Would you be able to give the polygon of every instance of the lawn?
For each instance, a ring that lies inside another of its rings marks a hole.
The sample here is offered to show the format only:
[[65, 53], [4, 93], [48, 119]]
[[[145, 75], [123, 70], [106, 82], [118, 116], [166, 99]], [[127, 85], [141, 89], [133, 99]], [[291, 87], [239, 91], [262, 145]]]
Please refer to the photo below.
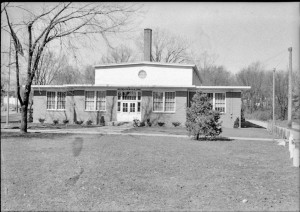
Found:
[[[226, 137], [236, 137], [257, 138], [272, 138], [272, 135], [268, 133], [266, 129], [262, 128], [224, 128], [223, 126], [221, 135], [219, 136]], [[150, 127], [137, 127], [129, 129], [122, 131], [125, 133], [145, 133], [162, 134], [183, 135], [188, 135], [186, 128], [182, 127], [165, 127], [154, 126]]]
[[23, 137], [10, 133], [1, 133], [1, 210], [26, 210], [71, 211], [80, 210], [89, 211], [126, 210], [201, 211], [254, 211], [269, 210], [278, 211], [299, 210], [299, 169], [293, 167], [287, 149], [271, 141], [213, 141], [209, 142], [175, 138], [108, 135], [104, 136], [92, 135], [40, 134], [42, 133], [29, 134]]

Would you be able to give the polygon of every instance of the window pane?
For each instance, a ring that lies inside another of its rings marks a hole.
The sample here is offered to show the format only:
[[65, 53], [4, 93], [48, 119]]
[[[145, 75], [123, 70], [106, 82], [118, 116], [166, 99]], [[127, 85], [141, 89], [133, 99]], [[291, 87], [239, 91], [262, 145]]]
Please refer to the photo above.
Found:
[[207, 96], [211, 104], [213, 104], [213, 93], [207, 93]]
[[141, 102], [136, 103], [138, 104], [137, 111], [138, 112], [140, 112], [140, 108]]
[[130, 103], [130, 112], [135, 112], [135, 103]]
[[140, 91], [136, 93], [138, 93], [138, 100], [141, 100], [141, 92]]
[[106, 109], [106, 91], [97, 91], [97, 95], [96, 110], [98, 110], [105, 111]]
[[55, 109], [55, 92], [47, 92], [47, 109]]
[[66, 94], [65, 92], [57, 92], [57, 109], [65, 109]]
[[220, 112], [225, 112], [225, 93], [215, 93], [215, 110], [216, 110]]
[[121, 102], [118, 102], [117, 109], [118, 112], [122, 111], [121, 110]]
[[123, 112], [128, 112], [128, 103], [123, 103]]
[[153, 111], [163, 111], [163, 92], [153, 92]]
[[165, 92], [165, 111], [175, 111], [175, 92]]
[[94, 95], [94, 91], [86, 91], [85, 94], [85, 109], [88, 110], [92, 110], [96, 109], [94, 107], [94, 102], [95, 98]]
[[122, 94], [122, 99], [125, 100], [136, 100], [136, 91], [123, 91]]
[[122, 92], [120, 91], [118, 91], [118, 100], [122, 100], [121, 99]]

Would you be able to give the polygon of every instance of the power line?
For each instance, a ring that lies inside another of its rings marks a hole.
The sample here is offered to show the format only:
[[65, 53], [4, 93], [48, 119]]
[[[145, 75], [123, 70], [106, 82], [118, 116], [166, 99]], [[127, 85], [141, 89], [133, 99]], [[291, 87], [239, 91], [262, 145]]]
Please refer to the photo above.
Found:
[[284, 59], [285, 59], [286, 55], [285, 55], [281, 58], [280, 62], [274, 67], [276, 68], [281, 64]]
[[260, 62], [265, 63], [270, 60], [273, 59], [278, 56], [284, 53], [285, 53], [286, 50], [282, 50], [282, 51], [273, 56], [262, 61]]

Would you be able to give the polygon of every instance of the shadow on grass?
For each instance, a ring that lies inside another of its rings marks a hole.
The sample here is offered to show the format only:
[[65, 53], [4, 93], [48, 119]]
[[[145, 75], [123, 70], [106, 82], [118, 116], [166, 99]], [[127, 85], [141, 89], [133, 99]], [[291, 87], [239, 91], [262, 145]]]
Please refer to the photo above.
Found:
[[[208, 138], [202, 137], [201, 137], [197, 140], [200, 141], [209, 141], [207, 142], [214, 141], [232, 141], [235, 139], [231, 139], [227, 137], [219, 136], [218, 137], [212, 138], [206, 137]], [[195, 138], [194, 140], [196, 140]]]
[[53, 133], [43, 133], [37, 132], [33, 133], [29, 132], [28, 133], [12, 132], [1, 132], [1, 139], [6, 138], [31, 138], [48, 139], [52, 139], [59, 138], [67, 136], [70, 136], [70, 134], [64, 133], [57, 134]]
[[85, 169], [81, 168], [80, 173], [70, 178], [65, 181], [65, 185], [68, 187], [70, 186], [74, 186], [79, 179], [82, 174], [83, 174], [84, 170]]
[[264, 127], [254, 124], [248, 121], [243, 122], [241, 124], [241, 128], [261, 128], [266, 129]]

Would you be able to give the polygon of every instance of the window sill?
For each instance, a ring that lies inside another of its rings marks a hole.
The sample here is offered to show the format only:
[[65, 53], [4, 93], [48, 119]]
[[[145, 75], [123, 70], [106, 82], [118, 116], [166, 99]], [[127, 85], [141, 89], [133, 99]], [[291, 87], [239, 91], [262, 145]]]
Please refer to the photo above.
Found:
[[175, 111], [151, 111], [154, 113], [160, 113], [173, 114], [177, 112]]
[[138, 114], [142, 112], [127, 112], [117, 111], [117, 113], [137, 113]]
[[66, 109], [47, 109], [47, 111], [66, 111]]
[[106, 112], [106, 110], [83, 110], [86, 112]]

